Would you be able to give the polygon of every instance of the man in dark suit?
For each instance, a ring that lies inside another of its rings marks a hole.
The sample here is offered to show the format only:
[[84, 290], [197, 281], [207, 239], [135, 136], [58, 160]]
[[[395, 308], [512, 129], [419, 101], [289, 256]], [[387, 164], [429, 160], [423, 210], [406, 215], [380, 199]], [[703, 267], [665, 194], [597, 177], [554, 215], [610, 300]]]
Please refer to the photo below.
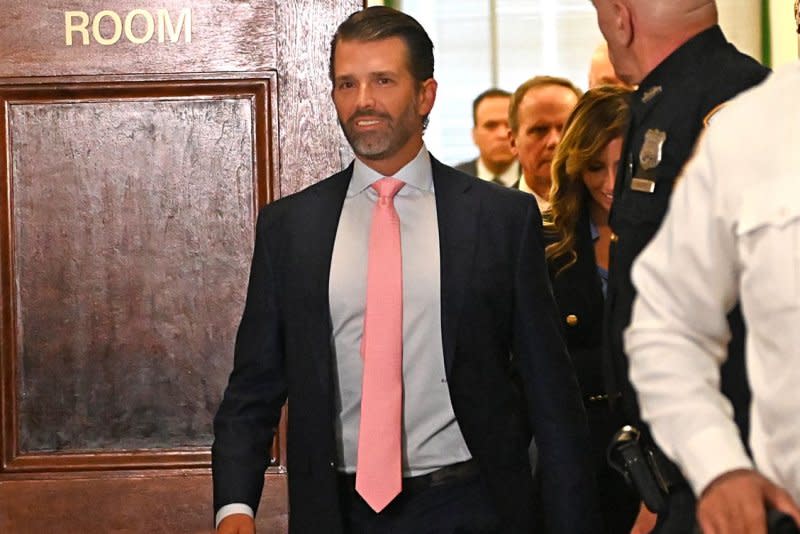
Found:
[[551, 164], [562, 133], [563, 126], [582, 93], [578, 88], [565, 78], [549, 76], [537, 76], [522, 83], [513, 93], [509, 109], [509, 138], [513, 152], [519, 160], [522, 171], [522, 178], [517, 186], [520, 190], [534, 195], [541, 213], [545, 212], [549, 206], [549, 196], [551, 184]]
[[[738, 93], [762, 81], [769, 71], [727, 42], [717, 22], [718, 16], [714, 0], [594, 0], [600, 28], [608, 44], [610, 57], [617, 75], [624, 81], [638, 86], [631, 99], [631, 119], [615, 184], [614, 199], [609, 221], [613, 231], [609, 265], [609, 278], [606, 305], [606, 343], [604, 373], [609, 395], [619, 396], [629, 423], [638, 426], [644, 434], [642, 439], [662, 461], [666, 505], [660, 512], [654, 533], [683, 533], [692, 531], [694, 523], [694, 501], [692, 493], [679, 471], [667, 461], [654, 445], [645, 425], [641, 421], [636, 395], [628, 377], [628, 363], [622, 341], [623, 332], [630, 322], [632, 304], [636, 294], [630, 278], [631, 265], [659, 228], [667, 208], [676, 178], [692, 152], [696, 139], [715, 110]], [[723, 387], [737, 409], [740, 426], [746, 434], [746, 417], [749, 399], [744, 370], [743, 343], [743, 321], [736, 309], [729, 318], [733, 334], [726, 366], [723, 370]], [[642, 508], [637, 528], [642, 532], [650, 532], [655, 519]]]
[[544, 508], [549, 533], [594, 533], [594, 494], [587, 451], [588, 433], [577, 382], [561, 339], [543, 256], [540, 215], [531, 196], [471, 178], [438, 162], [426, 152], [421, 135], [436, 95], [431, 41], [415, 19], [386, 7], [372, 7], [352, 15], [339, 27], [333, 39], [331, 62], [332, 96], [342, 128], [357, 157], [352, 166], [299, 193], [266, 206], [260, 213], [246, 305], [237, 338], [233, 371], [215, 422], [215, 439], [212, 450], [215, 509], [219, 533], [251, 533], [263, 485], [269, 447], [284, 401], [288, 398], [289, 529], [291, 533], [476, 532], [528, 533], [532, 528], [533, 483], [526, 450], [533, 431], [539, 446]]
[[492, 88], [482, 92], [474, 99], [472, 108], [473, 124], [472, 135], [473, 141], [479, 151], [479, 157], [456, 165], [455, 168], [470, 175], [489, 181], [493, 181], [502, 185], [510, 187], [515, 187], [521, 176], [518, 162], [512, 153], [508, 135], [509, 128], [508, 113], [511, 94], [503, 89]]

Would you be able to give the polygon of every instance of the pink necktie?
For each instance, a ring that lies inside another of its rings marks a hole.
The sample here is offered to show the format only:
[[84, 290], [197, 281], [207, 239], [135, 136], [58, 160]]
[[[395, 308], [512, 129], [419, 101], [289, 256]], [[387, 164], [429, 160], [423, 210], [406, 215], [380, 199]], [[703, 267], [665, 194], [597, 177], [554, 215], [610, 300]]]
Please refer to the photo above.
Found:
[[369, 242], [366, 306], [361, 351], [363, 362], [362, 394], [356, 477], [356, 489], [373, 510], [380, 512], [400, 493], [402, 485], [401, 458], [402, 384], [402, 267], [399, 217], [394, 207], [393, 198], [405, 183], [393, 178], [383, 178], [372, 185], [379, 197], [374, 209]]

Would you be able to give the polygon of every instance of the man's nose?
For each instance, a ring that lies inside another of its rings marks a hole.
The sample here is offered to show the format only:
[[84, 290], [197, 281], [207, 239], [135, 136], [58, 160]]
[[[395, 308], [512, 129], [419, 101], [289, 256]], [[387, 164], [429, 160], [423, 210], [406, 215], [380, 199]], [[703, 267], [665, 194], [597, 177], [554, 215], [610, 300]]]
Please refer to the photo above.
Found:
[[358, 108], [373, 108], [375, 103], [374, 94], [370, 84], [360, 84], [358, 91]]
[[494, 136], [497, 140], [503, 142], [510, 143], [509, 133], [510, 131], [508, 127], [499, 127], [495, 129]]
[[557, 128], [552, 128], [548, 131], [547, 138], [547, 146], [551, 148], [555, 148], [560, 141], [561, 137], [561, 130]]

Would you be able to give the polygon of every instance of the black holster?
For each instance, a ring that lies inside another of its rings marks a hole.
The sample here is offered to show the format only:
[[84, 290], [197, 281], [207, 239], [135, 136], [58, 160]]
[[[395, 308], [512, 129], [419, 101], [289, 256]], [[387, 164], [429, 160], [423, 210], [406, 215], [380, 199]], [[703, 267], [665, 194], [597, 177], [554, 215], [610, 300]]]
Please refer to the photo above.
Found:
[[666, 504], [666, 498], [672, 486], [683, 482], [683, 477], [675, 466], [665, 458], [659, 450], [640, 441], [641, 434], [638, 429], [632, 426], [626, 425], [615, 434], [607, 450], [607, 458], [610, 466], [619, 472], [638, 493], [648, 509], [657, 514], [664, 511]]
[[[607, 450], [607, 458], [610, 466], [622, 474], [626, 480], [639, 494], [646, 507], [654, 513], [659, 514], [665, 511], [667, 499], [671, 488], [685, 484], [685, 480], [676, 466], [666, 458], [658, 448], [640, 441], [641, 434], [637, 428], [626, 425], [615, 434]], [[790, 516], [773, 509], [767, 509], [768, 534], [800, 534], [800, 530]], [[695, 529], [695, 534], [701, 534], [699, 527]]]

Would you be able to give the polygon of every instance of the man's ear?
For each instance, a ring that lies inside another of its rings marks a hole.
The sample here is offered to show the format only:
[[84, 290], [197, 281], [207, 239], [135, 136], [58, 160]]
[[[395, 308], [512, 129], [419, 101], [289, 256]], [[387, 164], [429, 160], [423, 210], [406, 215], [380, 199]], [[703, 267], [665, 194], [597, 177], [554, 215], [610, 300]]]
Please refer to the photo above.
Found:
[[620, 46], [629, 47], [633, 40], [634, 34], [631, 11], [627, 3], [617, 0], [613, 1], [613, 11], [614, 15], [613, 24], [614, 38]]
[[420, 116], [425, 116], [431, 113], [436, 97], [438, 85], [435, 79], [430, 78], [422, 82], [419, 92], [420, 97], [418, 103], [418, 109], [417, 111]]
[[516, 143], [516, 137], [511, 129], [509, 129], [508, 132], [509, 143], [513, 156], [518, 157], [519, 153], [518, 154], [518, 149]]

